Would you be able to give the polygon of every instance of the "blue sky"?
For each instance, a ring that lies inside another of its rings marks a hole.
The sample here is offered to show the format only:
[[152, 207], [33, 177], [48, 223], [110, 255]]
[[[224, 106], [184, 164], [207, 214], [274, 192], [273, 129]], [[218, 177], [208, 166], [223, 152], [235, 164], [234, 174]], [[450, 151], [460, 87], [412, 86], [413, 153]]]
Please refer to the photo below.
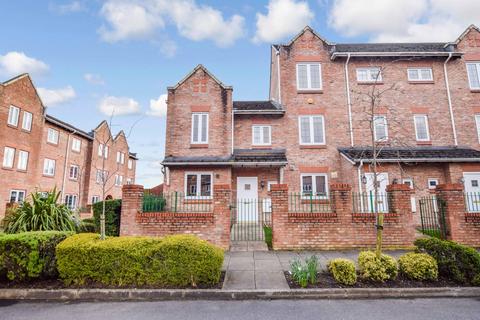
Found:
[[199, 63], [203, 64], [223, 82], [234, 87], [234, 100], [268, 99], [269, 44], [286, 42], [308, 24], [332, 42], [405, 41], [452, 41], [471, 23], [480, 24], [480, 0], [459, 0], [455, 2], [443, 0], [272, 0], [221, 1], [207, 0], [134, 0], [46, 1], [18, 0], [0, 2], [0, 18], [3, 26], [0, 30], [0, 82], [23, 72], [30, 72], [48, 109], [48, 113], [85, 130], [91, 130], [114, 110], [113, 131], [128, 130], [138, 120], [129, 138], [131, 150], [138, 153], [140, 160], [137, 170], [137, 182], [150, 187], [161, 182], [160, 162], [164, 155], [165, 124], [163, 96], [167, 86], [175, 84]]

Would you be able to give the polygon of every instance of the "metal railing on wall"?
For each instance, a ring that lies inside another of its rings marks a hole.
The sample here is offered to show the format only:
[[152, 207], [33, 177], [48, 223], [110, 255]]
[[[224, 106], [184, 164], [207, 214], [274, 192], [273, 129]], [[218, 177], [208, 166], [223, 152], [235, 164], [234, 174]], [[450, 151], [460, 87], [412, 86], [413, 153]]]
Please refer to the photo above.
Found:
[[292, 192], [288, 194], [289, 212], [300, 213], [315, 213], [332, 212], [332, 208], [330, 199], [329, 195], [314, 195], [311, 193]]
[[212, 211], [212, 197], [193, 197], [185, 196], [185, 194], [180, 192], [172, 192], [166, 193], [160, 196], [148, 194], [145, 194], [143, 198], [143, 212], [208, 212]]
[[379, 193], [375, 194], [372, 190], [372, 192], [362, 192], [364, 193], [354, 192], [352, 194], [352, 199], [353, 205], [352, 207], [353, 213], [377, 213], [375, 212], [387, 213], [389, 209], [389, 193]]

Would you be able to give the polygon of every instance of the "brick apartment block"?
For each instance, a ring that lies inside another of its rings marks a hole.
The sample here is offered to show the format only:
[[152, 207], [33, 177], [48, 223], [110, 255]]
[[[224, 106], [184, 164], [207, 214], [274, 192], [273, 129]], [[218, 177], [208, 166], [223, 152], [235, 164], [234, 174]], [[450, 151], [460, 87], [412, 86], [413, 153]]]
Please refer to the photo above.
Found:
[[[108, 198], [121, 198], [122, 194], [121, 189], [123, 184], [135, 183], [136, 154], [130, 152], [125, 135], [122, 131], [113, 137], [107, 122], [103, 121], [92, 131], [88, 133], [60, 120], [48, 115], [28, 74], [24, 74], [0, 84], [0, 158], [2, 162], [0, 169], [0, 219], [4, 214], [8, 203], [21, 201], [31, 193], [36, 191], [43, 192], [49, 191], [56, 187], [57, 191], [61, 191], [61, 199], [73, 209], [85, 208], [102, 198], [101, 168], [108, 172], [105, 189]], [[108, 152], [104, 152], [105, 159], [100, 156], [101, 144], [106, 144]]]
[[471, 25], [456, 41], [445, 43], [337, 44], [327, 41], [308, 26], [287, 44], [271, 46], [269, 101], [233, 101], [233, 88], [224, 84], [200, 64], [175, 86], [168, 88], [168, 101], [165, 157], [163, 163], [165, 170], [164, 192], [177, 191], [192, 199], [211, 198], [214, 184], [229, 185], [238, 198], [267, 197], [269, 185], [279, 183], [288, 184], [290, 191], [313, 193], [318, 196], [328, 194], [330, 184], [349, 183], [356, 192], [372, 191], [373, 187], [370, 170], [372, 160], [370, 123], [365, 120], [369, 103], [362, 97], [374, 87], [385, 92], [375, 110], [375, 138], [383, 140], [379, 156], [381, 177], [380, 186], [383, 192], [389, 183], [406, 183], [410, 185], [416, 198], [430, 194], [437, 184], [452, 183], [463, 183], [466, 191], [480, 192], [480, 29]]

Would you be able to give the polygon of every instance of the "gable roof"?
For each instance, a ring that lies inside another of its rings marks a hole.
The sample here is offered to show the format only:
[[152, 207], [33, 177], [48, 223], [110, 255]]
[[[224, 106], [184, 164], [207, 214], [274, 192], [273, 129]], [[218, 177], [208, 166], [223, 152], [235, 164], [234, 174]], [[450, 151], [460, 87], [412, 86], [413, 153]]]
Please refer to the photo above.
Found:
[[455, 40], [454, 44], [458, 44], [471, 30], [475, 30], [479, 32], [480, 32], [480, 28], [473, 24], [471, 24], [471, 25], [467, 27], [463, 33]]
[[69, 124], [50, 115], [46, 114], [45, 117], [46, 122], [56, 125], [70, 131], [74, 132], [79, 135], [89, 140], [93, 140], [93, 135], [75, 127]]
[[208, 71], [208, 69], [201, 64], [199, 64], [189, 73], [173, 87], [167, 87], [168, 90], [175, 90], [182, 84], [186, 81], [199, 70], [202, 70], [210, 77], [219, 85], [224, 89], [233, 89], [231, 88], [233, 87], [224, 85], [221, 81], [216, 78], [212, 73]]
[[287, 44], [283, 44], [275, 45], [276, 46], [290, 46], [307, 31], [309, 31], [313, 34], [319, 39], [328, 45], [332, 45], [332, 43], [327, 40], [316, 32], [315, 31], [314, 29], [307, 25], [288, 43]]
[[21, 74], [16, 76], [12, 78], [1, 83], [0, 84], [0, 85], [7, 86], [21, 79], [26, 78], [28, 79], [34, 90], [39, 100], [44, 112], [46, 108], [32, 80], [29, 74], [27, 73], [23, 73]]

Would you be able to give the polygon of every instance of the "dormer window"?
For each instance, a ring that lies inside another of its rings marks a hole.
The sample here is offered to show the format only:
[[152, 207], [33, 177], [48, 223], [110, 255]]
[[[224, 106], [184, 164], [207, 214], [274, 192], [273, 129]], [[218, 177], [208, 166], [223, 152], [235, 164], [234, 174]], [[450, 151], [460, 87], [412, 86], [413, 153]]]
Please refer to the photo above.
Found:
[[322, 90], [321, 63], [307, 62], [309, 63], [297, 63], [296, 67], [297, 77], [297, 88], [299, 91], [318, 90]]

